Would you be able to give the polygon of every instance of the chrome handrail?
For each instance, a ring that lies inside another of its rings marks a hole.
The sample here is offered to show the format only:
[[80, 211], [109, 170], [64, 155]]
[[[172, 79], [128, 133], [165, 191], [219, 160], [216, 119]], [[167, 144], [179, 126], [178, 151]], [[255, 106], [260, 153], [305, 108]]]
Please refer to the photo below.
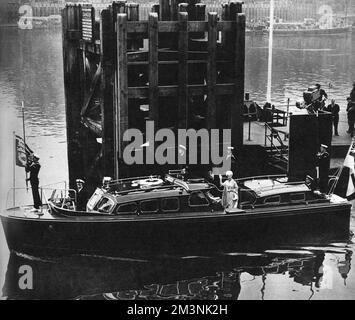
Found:
[[[77, 198], [77, 191], [74, 189], [69, 189], [47, 188], [43, 188], [42, 186], [38, 188], [40, 192], [40, 196], [42, 204], [48, 205], [48, 203], [45, 190], [57, 191], [72, 192], [74, 192], [74, 200], [76, 204]], [[9, 200], [10, 192], [13, 192], [13, 206], [12, 208], [16, 207], [15, 203], [16, 201], [15, 194], [15, 190], [32, 190], [31, 186], [27, 188], [25, 187], [10, 187], [7, 193], [6, 202], [6, 209], [8, 209], [12, 207], [8, 206]], [[32, 205], [30, 204], [26, 204], [27, 206]], [[43, 198], [45, 201], [45, 203], [43, 203]], [[51, 197], [49, 200], [53, 200]], [[64, 200], [62, 205], [63, 206], [64, 204]]]

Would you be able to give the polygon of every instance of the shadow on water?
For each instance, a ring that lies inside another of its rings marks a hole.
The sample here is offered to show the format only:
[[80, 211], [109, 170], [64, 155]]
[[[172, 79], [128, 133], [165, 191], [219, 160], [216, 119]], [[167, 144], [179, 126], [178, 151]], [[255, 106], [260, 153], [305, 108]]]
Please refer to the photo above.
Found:
[[[352, 253], [346, 244], [333, 244], [326, 247], [302, 247], [289, 249], [270, 250], [252, 253], [226, 252], [208, 256], [164, 256], [140, 258], [109, 258], [90, 256], [77, 256], [42, 259], [15, 253], [11, 253], [8, 265], [3, 292], [3, 296], [8, 299], [109, 299], [117, 300], [124, 299], [180, 299], [184, 300], [195, 299], [238, 299], [242, 290], [247, 290], [251, 283], [258, 283], [259, 299], [264, 299], [266, 293], [265, 288], [266, 280], [273, 275], [281, 275], [293, 283], [309, 288], [305, 299], [312, 298], [314, 291], [322, 287], [327, 280], [325, 276], [325, 258], [328, 253], [337, 255], [337, 271], [345, 282], [351, 268], [351, 259]], [[30, 266], [33, 271], [33, 287], [30, 291], [20, 289], [19, 282], [22, 275], [19, 272], [20, 266]]]

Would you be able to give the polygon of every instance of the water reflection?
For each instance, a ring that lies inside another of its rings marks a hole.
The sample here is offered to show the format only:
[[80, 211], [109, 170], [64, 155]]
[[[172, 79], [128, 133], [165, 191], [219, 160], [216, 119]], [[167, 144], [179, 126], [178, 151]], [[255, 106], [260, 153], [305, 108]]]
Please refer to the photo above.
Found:
[[[12, 253], [9, 260], [3, 292], [3, 296], [9, 299], [67, 299], [152, 300], [174, 300], [179, 299], [186, 300], [199, 299], [218, 300], [235, 300], [241, 297], [248, 300], [250, 288], [255, 295], [255, 288], [259, 291], [258, 299], [283, 299], [282, 292], [276, 292], [268, 288], [273, 276], [283, 276], [285, 281], [294, 288], [296, 283], [303, 287], [301, 299], [310, 299], [321, 290], [333, 288], [337, 278], [342, 280], [344, 287], [351, 268], [351, 261], [352, 251], [345, 247], [335, 253], [319, 250], [306, 255], [301, 255], [289, 253], [284, 255], [270, 253], [246, 254], [223, 254], [207, 257], [162, 257], [151, 259], [128, 259], [79, 256], [50, 260], [45, 260]], [[33, 290], [20, 290], [19, 285], [19, 268], [24, 265], [32, 266], [33, 272]], [[335, 268], [330, 267], [328, 262], [335, 257]]]

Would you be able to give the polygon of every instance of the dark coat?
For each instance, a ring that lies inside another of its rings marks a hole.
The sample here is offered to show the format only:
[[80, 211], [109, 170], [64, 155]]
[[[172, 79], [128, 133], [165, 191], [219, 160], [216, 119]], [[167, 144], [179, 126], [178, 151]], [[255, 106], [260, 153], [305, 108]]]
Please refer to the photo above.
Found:
[[30, 175], [29, 179], [32, 185], [33, 184], [38, 184], [39, 182], [38, 176], [41, 166], [38, 162], [28, 162], [26, 165], [25, 170], [30, 173]]
[[334, 104], [334, 106], [331, 104], [329, 104], [326, 109], [326, 111], [331, 112], [334, 118], [339, 117], [340, 108], [338, 104]]
[[77, 198], [76, 209], [79, 211], [86, 211], [86, 207], [89, 197], [89, 195], [85, 187], [78, 191], [77, 192]]

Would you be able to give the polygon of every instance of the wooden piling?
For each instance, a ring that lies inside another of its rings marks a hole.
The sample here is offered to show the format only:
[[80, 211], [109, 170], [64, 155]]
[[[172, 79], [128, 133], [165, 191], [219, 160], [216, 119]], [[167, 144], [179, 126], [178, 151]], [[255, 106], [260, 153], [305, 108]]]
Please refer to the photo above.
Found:
[[116, 144], [117, 149], [115, 153], [119, 156], [116, 162], [115, 160], [116, 165], [115, 172], [115, 177], [123, 176], [120, 170], [124, 171], [124, 169], [120, 167], [120, 163], [122, 166], [123, 155], [125, 144], [123, 140], [123, 136], [126, 131], [129, 127], [128, 118], [128, 93], [127, 60], [127, 14], [118, 14], [117, 19], [117, 69], [118, 79], [116, 115], [116, 120], [118, 127], [115, 129], [118, 130], [118, 135], [116, 140]]
[[82, 56], [78, 50], [80, 34], [78, 18], [79, 6], [71, 6], [69, 7], [65, 7], [62, 12], [63, 48], [63, 61], [64, 73], [65, 97], [67, 128], [68, 167], [69, 169], [69, 184], [72, 189], [75, 185], [75, 177], [81, 177], [86, 178], [86, 174], [82, 164], [84, 160], [82, 152], [82, 147], [80, 143], [81, 138], [80, 121], [81, 116], [80, 114], [82, 102], [82, 88], [80, 68], [83, 65]]
[[158, 119], [159, 121], [159, 108], [158, 75], [158, 13], [150, 13], [149, 16], [148, 32], [149, 50], [149, 116], [150, 120], [154, 120], [159, 127]]
[[217, 72], [216, 66], [217, 52], [217, 13], [211, 12], [208, 15], [208, 46], [207, 69], [207, 128], [210, 129], [216, 128], [216, 96]]
[[[178, 41], [179, 59], [179, 69], [178, 80], [179, 94], [178, 99], [179, 121], [179, 128], [188, 128], [189, 119], [188, 112], [188, 91], [187, 87], [188, 81], [188, 68], [187, 64], [188, 52], [188, 26], [187, 24], [188, 20], [188, 16], [187, 12], [179, 12], [179, 37]], [[179, 5], [179, 9], [184, 7]]]
[[103, 168], [105, 176], [114, 176], [115, 158], [115, 149], [114, 147], [115, 143], [114, 130], [115, 124], [113, 120], [114, 118], [114, 86], [115, 72], [114, 68], [115, 64], [113, 64], [115, 52], [115, 47], [111, 44], [115, 42], [113, 35], [114, 29], [112, 11], [108, 9], [101, 10], [100, 29], [100, 45], [101, 53], [100, 57], [101, 69], [101, 93], [100, 100], [102, 120], [101, 119], [102, 129], [102, 139], [103, 161]]
[[235, 149], [243, 145], [243, 126], [242, 111], [244, 103], [244, 86], [245, 64], [245, 26], [246, 22], [245, 18], [245, 14], [241, 13], [237, 13], [236, 20], [237, 28], [236, 26], [235, 41], [235, 61], [234, 65], [235, 81], [235, 86], [234, 105], [232, 106], [231, 119], [232, 141], [232, 145]]

